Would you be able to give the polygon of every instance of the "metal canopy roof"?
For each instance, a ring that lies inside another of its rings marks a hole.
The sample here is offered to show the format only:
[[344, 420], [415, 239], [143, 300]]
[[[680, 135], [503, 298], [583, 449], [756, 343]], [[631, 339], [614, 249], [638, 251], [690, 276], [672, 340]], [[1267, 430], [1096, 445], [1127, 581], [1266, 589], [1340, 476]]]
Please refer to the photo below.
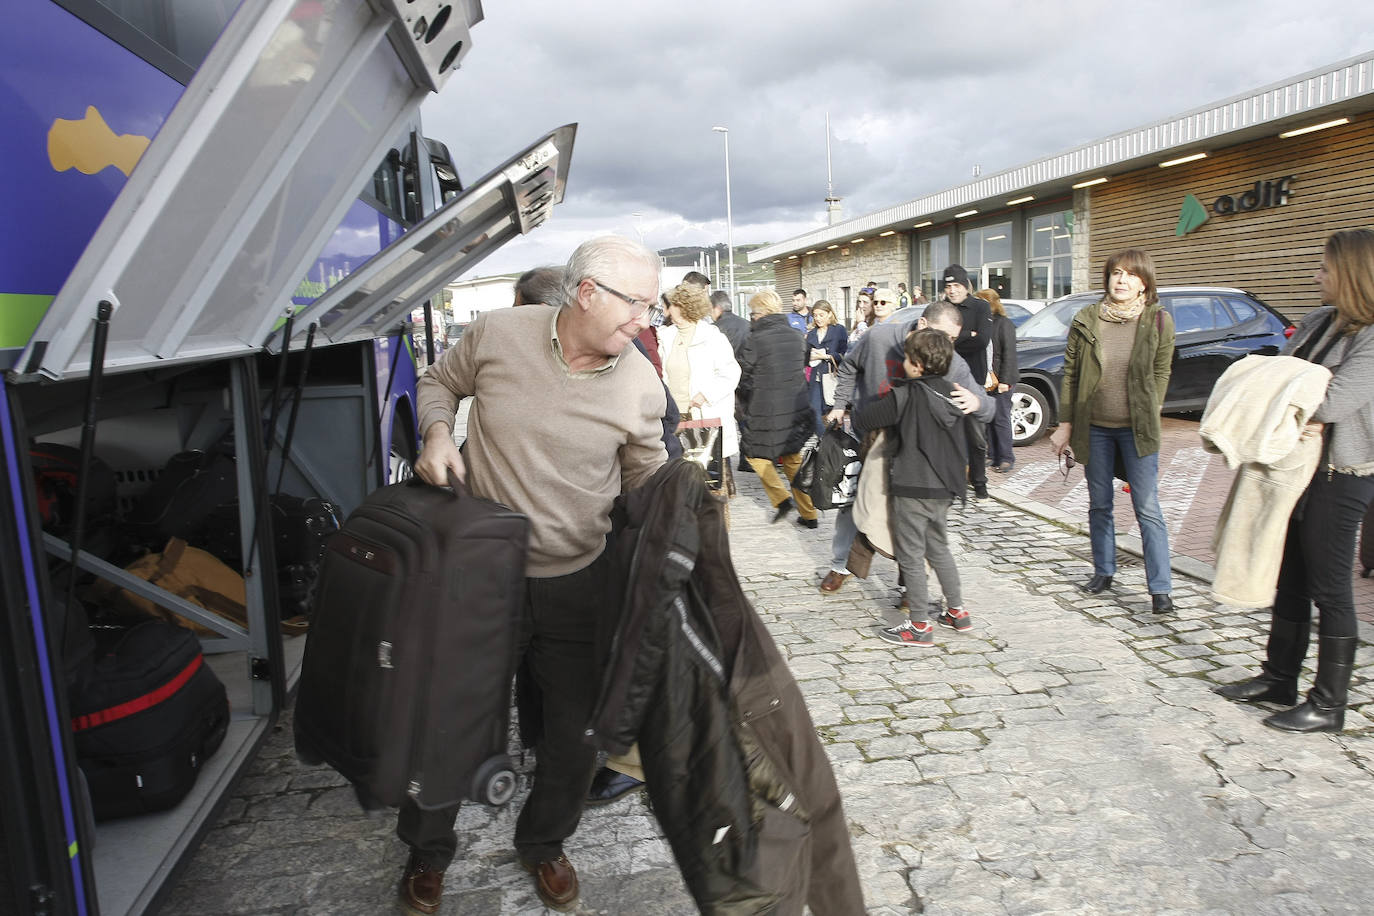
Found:
[[[333, 343], [376, 336], [401, 320], [450, 281], [515, 236], [530, 231], [547, 219], [554, 205], [563, 199], [576, 125], [566, 125], [550, 133], [451, 200], [306, 307], [293, 321], [293, 338], [304, 337], [311, 322], [320, 324], [317, 332]], [[267, 345], [274, 353], [281, 346], [278, 334]]]
[[776, 259], [888, 230], [910, 230], [918, 221], [947, 222], [958, 212], [993, 200], [992, 209], [1005, 209], [1007, 199], [1033, 192], [1038, 197], [1069, 193], [1077, 181], [1127, 172], [1168, 157], [1229, 146], [1315, 121], [1374, 109], [1374, 56], [1371, 52], [1177, 115], [961, 185], [750, 251], [750, 263]]
[[23, 351], [11, 379], [40, 375], [57, 380], [88, 372], [93, 319], [101, 299], [114, 303], [105, 365], [108, 371], [131, 370], [258, 350], [289, 302], [291, 293], [393, 140], [404, 133], [424, 95], [441, 87], [470, 47], [469, 28], [483, 17], [479, 0], [244, 0], [154, 139]]

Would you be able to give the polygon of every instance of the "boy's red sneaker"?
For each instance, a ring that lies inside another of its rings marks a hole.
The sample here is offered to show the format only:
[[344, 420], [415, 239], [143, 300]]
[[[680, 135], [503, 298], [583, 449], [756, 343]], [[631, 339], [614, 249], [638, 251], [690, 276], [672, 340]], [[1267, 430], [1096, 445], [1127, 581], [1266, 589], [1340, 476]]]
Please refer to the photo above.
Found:
[[958, 631], [967, 631], [973, 627], [971, 618], [965, 610], [958, 608], [949, 608], [940, 614], [937, 619], [940, 624]]
[[919, 647], [930, 647], [934, 646], [933, 635], [933, 627], [927, 620], [919, 624], [914, 624], [908, 621], [894, 627], [883, 628], [879, 632], [880, 638], [888, 642], [900, 645]]

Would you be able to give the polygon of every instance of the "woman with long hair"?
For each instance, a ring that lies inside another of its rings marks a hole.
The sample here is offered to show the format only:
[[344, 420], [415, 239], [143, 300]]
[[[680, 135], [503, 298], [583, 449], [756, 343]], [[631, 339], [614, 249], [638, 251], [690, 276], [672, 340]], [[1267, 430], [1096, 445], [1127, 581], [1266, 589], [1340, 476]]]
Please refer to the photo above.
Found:
[[996, 411], [993, 420], [986, 425], [988, 444], [988, 463], [991, 470], [1000, 473], [1010, 472], [1014, 468], [1013, 435], [1011, 423], [1011, 390], [1019, 382], [1019, 369], [1016, 350], [1015, 327], [1006, 312], [999, 295], [995, 290], [989, 288], [977, 291], [976, 296], [988, 302], [993, 316], [993, 327], [991, 344], [992, 354], [987, 391], [994, 400]]
[[824, 382], [827, 376], [836, 371], [848, 348], [848, 336], [842, 327], [837, 325], [833, 307], [825, 300], [818, 300], [812, 307], [813, 328], [807, 333], [810, 401], [815, 417], [816, 435], [824, 435], [824, 418], [831, 408], [831, 402], [825, 397]]
[[[1265, 718], [1265, 725], [1292, 732], [1340, 732], [1358, 637], [1351, 579], [1357, 533], [1374, 490], [1374, 229], [1335, 231], [1326, 242], [1322, 263], [1314, 278], [1320, 288], [1324, 305], [1304, 317], [1283, 352], [1326, 366], [1332, 373], [1323, 403], [1312, 413], [1311, 422], [1323, 437], [1323, 457], [1289, 521], [1273, 607], [1265, 660], [1257, 677], [1216, 689], [1223, 697], [1242, 702], [1271, 702], [1294, 707]], [[1297, 682], [1310, 643], [1312, 603], [1319, 611], [1318, 652], [1313, 687], [1299, 706]]]
[[1056, 454], [1071, 453], [1083, 467], [1088, 486], [1093, 575], [1081, 588], [1092, 595], [1110, 588], [1116, 571], [1115, 527], [1113, 514], [1114, 474], [1118, 461], [1124, 469], [1144, 548], [1144, 560], [1153, 612], [1173, 611], [1168, 531], [1158, 501], [1158, 455], [1161, 437], [1160, 410], [1167, 389], [1174, 350], [1174, 322], [1158, 301], [1151, 255], [1139, 249], [1126, 249], [1110, 256], [1103, 269], [1105, 293], [1101, 301], [1081, 308], [1072, 320], [1067, 338], [1061, 393], [1061, 422], [1049, 440]]

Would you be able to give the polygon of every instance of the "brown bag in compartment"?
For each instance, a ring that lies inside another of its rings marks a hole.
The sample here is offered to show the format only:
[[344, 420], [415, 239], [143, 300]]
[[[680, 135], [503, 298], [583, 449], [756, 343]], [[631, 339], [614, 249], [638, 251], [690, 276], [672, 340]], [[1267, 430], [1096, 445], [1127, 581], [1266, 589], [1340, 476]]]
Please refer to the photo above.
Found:
[[[145, 555], [127, 567], [127, 571], [240, 626], [247, 626], [245, 585], [242, 576], [210, 553], [188, 545], [181, 538], [171, 538], [162, 553]], [[120, 610], [169, 621], [204, 636], [218, 635], [205, 626], [183, 618], [145, 598], [102, 581], [95, 589], [97, 599], [107, 601]]]

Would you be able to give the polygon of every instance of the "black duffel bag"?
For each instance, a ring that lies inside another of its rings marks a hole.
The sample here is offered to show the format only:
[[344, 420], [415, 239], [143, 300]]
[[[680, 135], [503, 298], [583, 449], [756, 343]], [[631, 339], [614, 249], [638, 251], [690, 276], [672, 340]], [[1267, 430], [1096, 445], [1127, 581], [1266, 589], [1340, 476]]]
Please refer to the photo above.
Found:
[[192, 788], [202, 765], [222, 744], [229, 722], [229, 706], [224, 685], [205, 663], [197, 637], [190, 630], [162, 621], [146, 621], [118, 634], [114, 641], [97, 651], [92, 665], [73, 685], [70, 696], [74, 744], [79, 765], [87, 779], [95, 818], [103, 820], [163, 810], [175, 806]]

